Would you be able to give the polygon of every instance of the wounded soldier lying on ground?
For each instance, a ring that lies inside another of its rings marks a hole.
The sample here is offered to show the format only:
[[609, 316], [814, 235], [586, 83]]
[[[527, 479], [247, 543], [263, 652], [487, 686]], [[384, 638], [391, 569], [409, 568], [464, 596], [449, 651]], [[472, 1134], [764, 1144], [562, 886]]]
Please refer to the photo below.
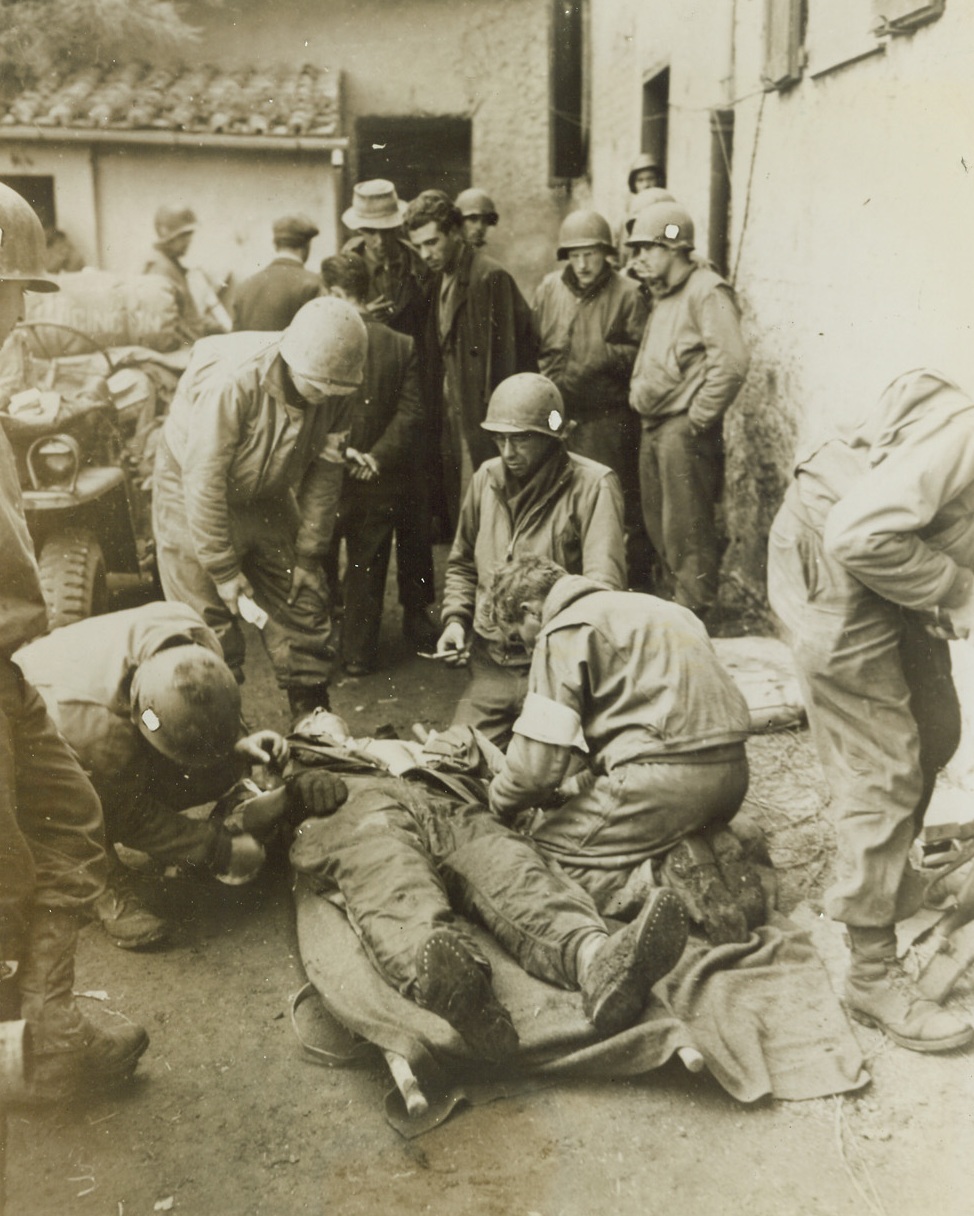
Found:
[[349, 792], [346, 803], [330, 818], [308, 818], [299, 826], [290, 855], [296, 871], [310, 876], [320, 893], [342, 904], [374, 967], [400, 993], [445, 1019], [478, 1054], [493, 1060], [515, 1052], [519, 1040], [510, 1015], [492, 991], [490, 967], [463, 921], [465, 916], [484, 925], [529, 974], [565, 989], [580, 990], [586, 1015], [600, 1034], [608, 1036], [633, 1025], [647, 1004], [652, 987], [678, 963], [688, 938], [684, 905], [674, 890], [651, 890], [632, 923], [612, 933], [588, 894], [556, 866], [545, 861], [531, 841], [495, 818], [487, 807], [484, 753], [497, 750], [465, 726], [431, 738], [424, 747], [400, 741], [350, 739], [341, 718], [319, 711], [299, 723], [292, 741], [297, 763], [324, 765], [340, 775]]

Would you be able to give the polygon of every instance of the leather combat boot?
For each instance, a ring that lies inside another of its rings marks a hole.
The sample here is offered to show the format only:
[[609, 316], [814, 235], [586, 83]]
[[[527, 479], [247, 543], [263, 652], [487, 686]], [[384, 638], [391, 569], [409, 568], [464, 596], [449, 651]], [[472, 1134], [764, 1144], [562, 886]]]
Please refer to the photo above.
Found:
[[675, 891], [661, 888], [651, 892], [636, 920], [608, 937], [580, 978], [584, 1012], [600, 1034], [608, 1036], [626, 1029], [636, 1021], [644, 1009], [653, 986], [677, 964], [686, 946], [688, 934], [687, 915], [682, 899]]
[[79, 917], [64, 909], [37, 909], [31, 922], [26, 960], [18, 973], [22, 1016], [27, 1021], [33, 1045], [28, 1100], [55, 1101], [76, 1097], [129, 1080], [150, 1039], [143, 1028], [127, 1023], [102, 1028], [88, 1021], [80, 1011], [73, 994], [75, 954]]
[[416, 1003], [441, 1017], [448, 1022], [477, 1054], [489, 1060], [499, 1060], [515, 1051], [519, 1042], [510, 1014], [493, 993], [489, 964], [477, 960], [459, 934], [448, 928], [433, 930], [420, 949], [418, 961], [418, 977], [414, 995]]
[[845, 985], [845, 1003], [851, 1017], [863, 1024], [881, 1030], [902, 1047], [919, 1052], [939, 1052], [961, 1047], [974, 1038], [974, 1027], [939, 1006], [935, 1001], [925, 998], [896, 957], [895, 933], [893, 929], [858, 929], [850, 926], [849, 933], [853, 956]]
[[139, 898], [128, 877], [124, 866], [117, 860], [113, 846], [108, 845], [109, 875], [106, 889], [93, 906], [95, 917], [115, 945], [125, 949], [137, 949], [160, 942], [168, 935], [169, 927], [165, 921], [146, 908]]
[[666, 854], [659, 872], [660, 885], [675, 889], [682, 898], [691, 921], [700, 926], [707, 939], [714, 945], [746, 941], [749, 935], [746, 915], [727, 887], [710, 844], [703, 835], [695, 833], [687, 836]]

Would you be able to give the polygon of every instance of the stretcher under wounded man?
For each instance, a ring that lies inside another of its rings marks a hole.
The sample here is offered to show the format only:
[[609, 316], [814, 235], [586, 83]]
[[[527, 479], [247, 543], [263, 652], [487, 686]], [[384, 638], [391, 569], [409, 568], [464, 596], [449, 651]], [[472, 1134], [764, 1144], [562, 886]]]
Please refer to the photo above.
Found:
[[[865, 1083], [858, 1051], [809, 942], [784, 923], [761, 927], [745, 941], [718, 946], [687, 936], [686, 911], [675, 890], [651, 889], [629, 925], [605, 921], [583, 890], [543, 859], [529, 840], [492, 817], [485, 802], [491, 746], [467, 727], [430, 735], [425, 744], [401, 740], [351, 739], [342, 720], [320, 711], [299, 721], [291, 738], [292, 768], [284, 791], [243, 800], [233, 814], [248, 831], [260, 833], [258, 819], [275, 822], [286, 802], [297, 825], [292, 848], [300, 954], [313, 989], [339, 1024], [385, 1052], [403, 1099], [389, 1116], [415, 1131], [432, 1100], [434, 1122], [453, 1106], [458, 1081], [550, 1075], [636, 1075], [660, 1066], [676, 1054], [695, 1071], [706, 1064], [728, 1091], [747, 1101], [767, 1093], [788, 1097], [837, 1092]], [[335, 814], [315, 815], [318, 782], [325, 809], [334, 805], [337, 779], [349, 795]], [[814, 1019], [814, 1033], [795, 1039], [796, 1018]], [[309, 1047], [311, 1054], [335, 1062], [328, 1052]]]

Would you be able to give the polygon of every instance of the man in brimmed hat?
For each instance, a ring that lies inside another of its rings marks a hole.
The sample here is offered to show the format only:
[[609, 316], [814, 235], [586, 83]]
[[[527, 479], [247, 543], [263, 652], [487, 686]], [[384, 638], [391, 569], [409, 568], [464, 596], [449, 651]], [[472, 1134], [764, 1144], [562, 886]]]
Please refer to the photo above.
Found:
[[487, 242], [487, 231], [498, 224], [499, 216], [493, 201], [484, 191], [476, 188], [468, 188], [460, 193], [455, 200], [455, 205], [460, 212], [462, 219], [462, 235], [467, 244], [476, 249], [486, 248]]
[[285, 690], [293, 713], [328, 704], [328, 687], [333, 661], [330, 614], [322, 583], [321, 561], [330, 543], [344, 476], [344, 450], [350, 424], [349, 397], [362, 382], [367, 342], [365, 326], [356, 308], [338, 299], [320, 298], [303, 305], [283, 334], [239, 333], [198, 342], [176, 392], [159, 439], [153, 483], [153, 519], [162, 585], [167, 598], [181, 601], [196, 609], [218, 636], [228, 664], [241, 680], [245, 646], [239, 618], [244, 611], [259, 626], [280, 687]]
[[163, 204], [156, 212], [154, 222], [157, 239], [153, 246], [157, 253], [145, 263], [143, 273], [157, 275], [166, 279], [173, 288], [179, 317], [178, 334], [183, 343], [190, 343], [211, 332], [199, 311], [189, 286], [186, 269], [181, 260], [188, 250], [197, 226], [197, 217], [190, 208]]
[[617, 590], [626, 588], [622, 497], [617, 476], [607, 467], [566, 451], [564, 405], [556, 385], [538, 373], [521, 373], [508, 378], [494, 390], [482, 429], [500, 455], [482, 465], [473, 475], [462, 507], [458, 529], [448, 561], [442, 611], [443, 630], [436, 649], [449, 662], [462, 662], [469, 655], [472, 675], [454, 714], [454, 724], [474, 726], [500, 747], [507, 742], [526, 690], [530, 656], [518, 641], [495, 627], [486, 610], [486, 588], [495, 570], [519, 554], [538, 553]]
[[306, 216], [298, 214], [279, 217], [273, 224], [274, 259], [271, 263], [239, 285], [233, 296], [234, 330], [279, 331], [287, 327], [300, 307], [319, 294], [320, 282], [317, 276], [305, 267], [313, 240], [319, 233], [318, 227]]
[[398, 198], [393, 183], [382, 178], [355, 184], [352, 206], [343, 213], [343, 224], [358, 234], [345, 244], [343, 252], [361, 255], [370, 274], [366, 305], [370, 313], [392, 329], [412, 339], [417, 350], [423, 423], [413, 442], [413, 450], [402, 493], [397, 498], [395, 528], [397, 573], [404, 634], [417, 647], [428, 649], [435, 643], [436, 629], [427, 612], [433, 600], [432, 516], [444, 516], [439, 440], [441, 407], [437, 346], [430, 346], [429, 321], [432, 297], [432, 278], [421, 257], [403, 235], [402, 226], [405, 207]]
[[572, 429], [569, 450], [609, 466], [618, 474], [624, 495], [629, 586], [650, 591], [652, 556], [642, 520], [638, 472], [639, 424], [628, 403], [629, 380], [649, 312], [636, 282], [613, 269], [609, 260], [614, 251], [609, 223], [600, 213], [583, 209], [568, 214], [559, 231], [557, 255], [567, 265], [545, 276], [536, 293], [532, 309], [540, 340], [539, 367], [559, 388]]
[[493, 390], [510, 375], [537, 370], [536, 342], [530, 310], [512, 276], [498, 262], [463, 242], [461, 212], [441, 190], [425, 190], [407, 206], [405, 223], [409, 238], [435, 277], [430, 322], [432, 337], [426, 349], [438, 348], [442, 358], [445, 413], [442, 442], [446, 496], [451, 522], [458, 518], [462, 492], [470, 474], [492, 455], [492, 444], [480, 428]]

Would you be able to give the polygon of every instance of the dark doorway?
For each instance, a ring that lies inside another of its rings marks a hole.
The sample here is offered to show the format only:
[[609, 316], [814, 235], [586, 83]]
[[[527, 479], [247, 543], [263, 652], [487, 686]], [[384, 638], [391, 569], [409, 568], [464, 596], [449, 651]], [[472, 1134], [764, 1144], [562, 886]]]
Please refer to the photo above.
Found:
[[425, 189], [438, 188], [452, 198], [471, 184], [471, 120], [451, 117], [363, 117], [356, 120], [357, 181], [381, 178], [393, 181], [400, 199], [408, 201]]
[[32, 175], [4, 175], [0, 181], [21, 195], [33, 207], [45, 229], [53, 228], [56, 224], [56, 218], [54, 198], [54, 176]]
[[653, 155], [659, 164], [666, 168], [668, 136], [668, 118], [670, 79], [670, 73], [668, 68], [660, 72], [644, 83], [643, 90], [642, 129], [642, 152]]

